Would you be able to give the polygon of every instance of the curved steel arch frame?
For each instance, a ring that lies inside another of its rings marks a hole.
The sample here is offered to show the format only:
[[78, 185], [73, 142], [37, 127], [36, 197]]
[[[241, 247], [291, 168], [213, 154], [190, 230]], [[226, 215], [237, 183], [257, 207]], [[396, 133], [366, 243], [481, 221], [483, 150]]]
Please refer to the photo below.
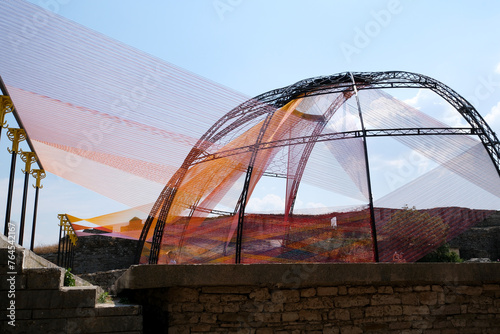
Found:
[[[153, 222], [157, 219], [153, 235], [149, 259], [149, 264], [157, 264], [167, 216], [177, 191], [190, 167], [198, 163], [216, 158], [212, 155], [207, 153], [208, 148], [218, 140], [248, 121], [257, 117], [271, 114], [291, 101], [297, 98], [334, 93], [342, 93], [352, 95], [355, 90], [399, 88], [427, 88], [434, 92], [454, 107], [470, 125], [471, 129], [438, 129], [438, 133], [477, 135], [483, 143], [500, 177], [500, 143], [496, 135], [477, 111], [468, 101], [448, 86], [430, 77], [415, 73], [398, 71], [387, 72], [346, 72], [328, 76], [317, 77], [303, 80], [289, 86], [267, 92], [245, 102], [235, 108], [221, 118], [203, 135], [192, 149], [179, 169], [171, 178], [161, 193], [146, 221], [139, 240], [136, 256], [136, 263], [140, 260], [141, 253]], [[380, 131], [364, 131], [351, 134], [352, 136], [403, 135], [433, 135], [434, 131], [417, 131], [420, 129], [400, 129], [394, 130], [388, 129]], [[243, 189], [237, 206], [239, 213], [238, 233], [241, 233], [247, 194], [248, 189]], [[275, 147], [282, 144], [262, 143], [258, 137], [252, 151], [262, 148]], [[235, 262], [238, 263], [241, 255], [241, 235], [237, 235], [240, 244], [236, 251]], [[310, 138], [303, 138], [301, 143], [319, 141], [316, 133]], [[252, 166], [250, 162], [247, 173], [247, 180], [251, 177]], [[345, 135], [330, 140], [349, 138]], [[293, 141], [284, 145], [294, 145]], [[247, 181], [244, 188], [248, 186]]]

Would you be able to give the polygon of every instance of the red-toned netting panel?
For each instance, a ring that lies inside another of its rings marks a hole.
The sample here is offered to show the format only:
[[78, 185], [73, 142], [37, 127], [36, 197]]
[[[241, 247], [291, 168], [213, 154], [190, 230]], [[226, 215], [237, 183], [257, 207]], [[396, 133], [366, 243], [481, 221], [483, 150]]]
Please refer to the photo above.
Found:
[[[4, 47], [0, 51], [1, 74], [45, 168], [49, 171], [140, 210], [88, 220], [91, 226], [116, 236], [138, 238], [145, 219], [158, 195], [175, 173], [199, 138], [225, 114], [249, 98], [25, 2], [4, 1], [0, 5], [0, 41]], [[232, 262], [239, 208], [245, 207], [242, 262], [333, 261], [373, 261], [368, 200], [368, 179], [362, 138], [338, 139], [313, 143], [296, 139], [361, 130], [358, 106], [351, 92], [302, 97], [277, 110], [261, 105], [259, 101], [248, 102], [240, 117], [231, 118], [219, 132], [198, 145], [204, 148], [207, 159], [191, 166], [180, 184], [166, 220], [161, 258], [167, 250], [175, 250], [180, 262]], [[367, 141], [381, 259], [385, 261], [400, 260], [412, 261], [486, 217], [499, 207], [500, 187], [498, 174], [482, 144], [473, 136], [433, 135], [371, 138]], [[440, 115], [410, 106], [381, 90], [371, 89], [358, 92], [366, 129], [433, 128], [448, 126]], [[240, 200], [250, 161], [252, 163], [246, 203]], [[30, 32], [19, 28], [19, 22], [33, 22], [36, 29]], [[156, 216], [146, 239], [146, 252], [157, 222]], [[209, 159], [208, 155], [233, 150], [231, 155]], [[275, 143], [289, 141], [285, 146]]]
[[[403, 136], [369, 139], [369, 151], [372, 173], [376, 214], [375, 218], [378, 234], [380, 261], [415, 261], [489, 216], [497, 210], [500, 204], [500, 181], [498, 173], [482, 143], [476, 137], [459, 135], [435, 135], [431, 136]], [[360, 98], [365, 119], [369, 127], [378, 128], [434, 128], [449, 127], [444, 122], [434, 118], [423, 110], [417, 110], [395, 99], [383, 91], [362, 91]]]
[[[253, 173], [249, 185], [249, 204], [259, 203], [259, 197], [253, 203], [252, 194], [260, 192], [258, 187], [272, 189], [270, 176], [283, 178], [282, 187], [273, 198], [280, 202], [272, 211], [260, 210], [254, 205], [247, 205], [242, 234], [241, 263], [290, 262], [358, 262], [375, 260], [368, 204], [367, 177], [362, 138], [341, 139], [315, 143], [307, 154], [307, 144], [296, 143], [283, 147], [271, 146], [278, 140], [359, 130], [359, 111], [355, 102], [339, 93], [299, 99], [275, 112], [261, 140], [265, 143], [256, 154]], [[499, 177], [482, 143], [472, 136], [435, 135], [374, 138], [369, 138], [368, 143], [375, 206], [374, 210], [380, 259], [384, 261], [414, 261], [461, 233], [474, 224], [488, 217], [500, 205], [498, 193]], [[191, 178], [200, 192], [195, 202], [191, 199], [178, 206], [186, 211], [174, 216], [182, 227], [171, 229], [170, 238], [182, 229], [182, 236], [172, 245], [164, 237], [164, 248], [178, 252], [179, 262], [233, 262], [238, 220], [238, 201], [251, 155], [248, 150], [230, 157], [240, 162], [238, 175], [231, 179], [230, 173], [217, 164], [231, 166], [223, 158], [201, 163], [192, 168], [193, 175], [210, 175], [211, 180], [219, 169], [222, 175], [217, 177], [217, 186], [206, 186], [207, 181], [200, 177]], [[383, 91], [372, 90], [360, 93], [360, 103], [367, 129], [448, 127], [445, 123], [392, 97]], [[266, 121], [262, 119], [242, 132], [220, 151], [247, 145], [256, 139]], [[322, 106], [325, 113], [329, 106], [336, 106], [317, 134], [318, 105]], [[416, 166], [413, 174], [401, 168], [401, 159], [407, 156], [426, 167]], [[301, 198], [313, 198], [317, 192], [322, 197], [319, 202], [303, 202]], [[293, 182], [300, 178], [304, 182], [294, 194]], [[185, 216], [190, 203], [195, 203], [196, 207], [190, 217]], [[224, 189], [223, 196], [217, 196], [208, 189], [218, 192]], [[210, 211], [215, 208], [225, 209], [227, 213]], [[193, 186], [187, 182], [182, 185], [189, 189]], [[220, 198], [225, 198], [225, 203], [221, 205]]]
[[[180, 165], [191, 148], [213, 123], [231, 109], [249, 99], [244, 95], [182, 69], [24, 1], [4, 2], [0, 2], [0, 42], [4, 46], [0, 51], [0, 73], [9, 90], [20, 116], [46, 170], [132, 207], [155, 201], [166, 182]], [[18, 22], [31, 23], [33, 30], [22, 28]]]

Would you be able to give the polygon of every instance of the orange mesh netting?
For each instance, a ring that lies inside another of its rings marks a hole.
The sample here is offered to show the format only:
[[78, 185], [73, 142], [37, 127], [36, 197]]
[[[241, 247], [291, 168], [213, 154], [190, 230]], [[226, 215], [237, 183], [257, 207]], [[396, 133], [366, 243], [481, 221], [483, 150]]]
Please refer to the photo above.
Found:
[[[464, 103], [461, 98], [447, 99], [467, 129], [454, 133], [434, 110], [418, 110], [387, 93], [400, 78], [395, 78], [386, 85], [371, 86], [370, 75], [357, 77], [339, 74], [329, 81], [323, 78], [305, 80], [297, 85], [271, 91], [253, 99], [146, 54], [23, 1], [4, 1], [0, 6], [0, 40], [5, 47], [0, 49], [1, 74], [25, 127], [46, 170], [127, 205], [132, 209], [97, 217], [83, 219], [68, 215], [78, 235], [83, 237], [93, 228], [108, 236], [135, 239], [142, 241], [141, 263], [168, 263], [167, 252], [174, 251], [177, 263], [247, 263], [284, 262], [375, 262], [377, 250], [380, 261], [415, 261], [493, 213], [500, 206], [500, 180], [492, 152], [485, 141], [487, 126], [480, 118], [471, 116], [453, 104]], [[33, 36], [22, 36], [17, 24], [45, 14], [46, 19]], [[448, 88], [434, 84], [433, 91], [443, 98]], [[408, 88], [429, 79], [420, 75]], [[415, 74], [399, 72], [412, 78]]]

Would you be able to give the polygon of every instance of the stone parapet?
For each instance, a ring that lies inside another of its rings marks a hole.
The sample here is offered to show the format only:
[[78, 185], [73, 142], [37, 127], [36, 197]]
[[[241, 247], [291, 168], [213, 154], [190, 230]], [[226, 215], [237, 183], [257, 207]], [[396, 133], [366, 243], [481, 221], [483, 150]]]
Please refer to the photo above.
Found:
[[500, 264], [490, 263], [449, 264], [381, 264], [230, 265], [193, 265], [133, 266], [116, 282], [116, 288], [123, 295], [141, 304], [144, 310], [144, 333], [200, 333], [231, 332], [263, 334], [272, 333], [388, 333], [435, 334], [458, 333], [500, 333]]

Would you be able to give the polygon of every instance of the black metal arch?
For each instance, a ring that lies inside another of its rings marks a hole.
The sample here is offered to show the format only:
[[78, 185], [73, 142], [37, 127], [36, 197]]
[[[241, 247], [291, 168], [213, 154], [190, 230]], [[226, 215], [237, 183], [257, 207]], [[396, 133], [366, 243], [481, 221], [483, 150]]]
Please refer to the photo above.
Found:
[[[300, 143], [314, 144], [314, 142], [357, 137], [380, 136], [429, 135], [443, 134], [464, 135], [477, 135], [486, 149], [500, 177], [500, 143], [496, 135], [477, 111], [468, 101], [448, 86], [430, 77], [415, 73], [399, 71], [387, 72], [346, 72], [328, 76], [318, 77], [302, 80], [289, 86], [267, 92], [253, 98], [236, 107], [221, 118], [203, 135], [189, 153], [181, 167], [171, 178], [160, 195], [147, 219], [139, 240], [135, 261], [139, 262], [140, 256], [153, 221], [157, 218], [157, 223], [154, 231], [149, 260], [150, 265], [157, 263], [167, 216], [177, 191], [190, 167], [195, 164], [225, 156], [274, 147], [292, 145]], [[311, 136], [271, 142], [262, 142], [260, 135], [253, 146], [239, 148], [231, 152], [224, 152], [210, 153], [209, 149], [211, 145], [219, 140], [250, 120], [272, 113], [296, 98], [334, 93], [343, 93], [352, 96], [355, 90], [376, 89], [387, 89], [390, 88], [423, 88], [430, 89], [454, 107], [469, 124], [471, 128], [445, 128], [425, 129], [421, 128], [401, 129], [383, 129], [323, 134], [315, 133]], [[247, 189], [243, 189], [238, 206], [239, 216], [238, 233], [241, 233], [246, 199]], [[241, 235], [238, 234], [237, 239], [240, 243], [237, 247], [236, 258], [237, 264], [241, 255]], [[251, 176], [251, 162], [247, 174], [248, 181]]]

